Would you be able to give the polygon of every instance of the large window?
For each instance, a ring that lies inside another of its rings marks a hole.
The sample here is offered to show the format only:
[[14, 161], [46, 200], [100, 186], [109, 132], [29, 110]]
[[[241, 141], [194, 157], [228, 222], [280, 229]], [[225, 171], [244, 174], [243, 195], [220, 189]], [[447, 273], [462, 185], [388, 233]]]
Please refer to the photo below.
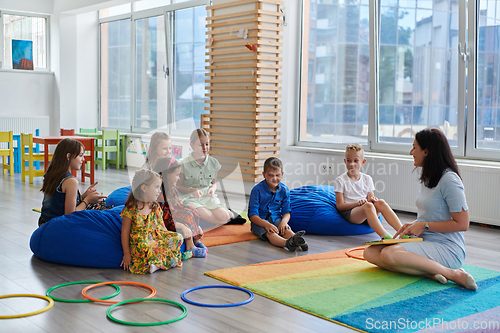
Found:
[[[19, 14], [0, 11], [0, 24], [2, 31], [0, 32], [2, 49], [0, 56], [0, 68], [7, 69], [13, 69], [20, 68], [20, 61], [26, 62], [30, 62], [28, 68], [32, 68], [35, 70], [48, 70], [48, 17], [36, 15]], [[17, 41], [26, 41], [30, 43], [18, 48], [16, 46], [13, 54], [13, 44], [16, 45]]]
[[[161, 1], [153, 0], [140, 6], [136, 5], [131, 8], [131, 12], [127, 13], [126, 8], [118, 7], [110, 11], [101, 11], [101, 84], [100, 127], [130, 129], [136, 132], [146, 132], [169, 125], [169, 129], [189, 132], [200, 124], [200, 115], [204, 112], [205, 76], [205, 36], [206, 8], [205, 1], [194, 1], [157, 8]], [[134, 11], [147, 7], [153, 8], [148, 10]], [[117, 16], [109, 16], [110, 12], [117, 13]]]
[[206, 9], [204, 7], [188, 8], [174, 12], [174, 28], [173, 53], [174, 73], [175, 121], [177, 130], [183, 130], [190, 131], [193, 119], [195, 127], [200, 128], [200, 116], [204, 112], [205, 81], [206, 65], [205, 61], [206, 57], [205, 38]]
[[124, 19], [105, 23], [101, 23], [101, 74], [100, 123], [101, 127], [107, 128], [130, 129], [131, 92], [131, 34], [130, 36], [131, 23], [131, 19]]
[[500, 1], [483, 1], [479, 1], [477, 52], [477, 90], [476, 95], [477, 99], [476, 118], [476, 148], [483, 150], [496, 150], [500, 149], [500, 61]]
[[349, 143], [357, 142], [367, 145], [373, 150], [399, 152], [406, 151], [416, 132], [427, 127], [438, 127], [445, 133], [456, 155], [492, 158], [500, 158], [500, 42], [500, 1], [409, 0], [303, 0], [303, 12], [300, 111], [298, 134], [298, 145], [318, 145], [340, 148]]
[[305, 20], [304, 31], [304, 41], [303, 54], [307, 55], [307, 66], [302, 67], [302, 78], [308, 81], [302, 83], [302, 114], [300, 128], [300, 140], [304, 141], [336, 143], [354, 142], [367, 143], [369, 89], [369, 12], [368, 1], [359, 2], [349, 1], [340, 2], [336, 1], [304, 1], [310, 14]]

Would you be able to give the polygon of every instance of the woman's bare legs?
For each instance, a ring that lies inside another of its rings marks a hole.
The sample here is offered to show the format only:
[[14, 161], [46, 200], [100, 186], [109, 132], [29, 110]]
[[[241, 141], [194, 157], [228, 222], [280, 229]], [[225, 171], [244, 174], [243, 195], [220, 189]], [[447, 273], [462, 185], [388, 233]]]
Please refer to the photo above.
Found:
[[447, 279], [456, 283], [464, 287], [475, 291], [477, 287], [471, 275], [461, 269], [453, 269], [447, 268], [432, 260], [411, 252], [406, 251], [401, 245], [394, 244], [389, 246], [381, 245], [370, 246], [364, 250], [364, 256], [367, 261], [380, 267], [387, 270], [403, 273], [411, 275], [423, 276], [434, 279], [436, 274], [440, 274]]

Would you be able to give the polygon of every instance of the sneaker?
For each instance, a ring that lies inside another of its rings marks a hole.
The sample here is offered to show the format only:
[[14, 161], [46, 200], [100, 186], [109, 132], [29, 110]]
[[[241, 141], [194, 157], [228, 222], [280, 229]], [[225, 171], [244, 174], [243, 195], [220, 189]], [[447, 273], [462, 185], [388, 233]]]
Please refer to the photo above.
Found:
[[194, 243], [195, 246], [199, 248], [205, 249], [208, 253], [208, 248], [200, 241], [198, 241]]
[[229, 209], [233, 214], [234, 217], [229, 220], [226, 224], [227, 225], [241, 225], [246, 223], [247, 221], [247, 220], [237, 213], [231, 209]]
[[295, 252], [296, 250], [296, 245], [294, 244], [292, 238], [294, 237], [290, 237], [290, 238], [286, 240], [286, 248], [291, 252]]
[[304, 244], [307, 245], [305, 241], [302, 237], [305, 233], [305, 231], [304, 230], [296, 232], [291, 238], [287, 239], [286, 246], [291, 252], [294, 252], [295, 251], [297, 246], [304, 245]]
[[207, 250], [203, 248], [199, 248], [195, 246], [191, 249], [194, 258], [205, 258], [207, 255]]
[[308, 245], [304, 238], [302, 237], [305, 233], [305, 231], [300, 231], [296, 233], [291, 237], [295, 239], [292, 241], [304, 251], [308, 251]]
[[187, 251], [182, 253], [181, 256], [181, 260], [184, 261], [189, 259], [193, 257], [193, 254], [191, 250], [189, 250]]

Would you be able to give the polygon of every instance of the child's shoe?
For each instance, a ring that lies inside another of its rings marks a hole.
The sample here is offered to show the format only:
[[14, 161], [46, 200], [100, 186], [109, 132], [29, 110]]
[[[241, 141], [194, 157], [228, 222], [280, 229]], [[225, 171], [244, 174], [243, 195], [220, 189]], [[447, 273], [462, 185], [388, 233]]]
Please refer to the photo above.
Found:
[[149, 273], [153, 273], [158, 270], [159, 270], [159, 267], [155, 266], [157, 265], [151, 264], [150, 263], [150, 268]]
[[291, 252], [295, 252], [296, 250], [296, 245], [293, 243], [292, 238], [291, 236], [290, 238], [286, 240], [286, 245], [285, 245], [287, 249]]
[[305, 233], [306, 232], [302, 230], [297, 232], [291, 237], [286, 241], [286, 246], [289, 251], [293, 252], [295, 251], [297, 246], [306, 245], [307, 245], [305, 241], [302, 237]]
[[207, 255], [207, 250], [203, 248], [199, 248], [195, 246], [191, 250], [194, 258], [205, 258]]
[[187, 251], [182, 253], [181, 256], [181, 260], [185, 261], [186, 260], [191, 259], [189, 258], [193, 257], [193, 252], [190, 250]]
[[393, 237], [388, 233], [387, 233], [383, 235], [382, 240], [387, 239], [393, 239]]
[[195, 246], [199, 248], [205, 249], [208, 253], [208, 248], [200, 241], [198, 241], [194, 243]]

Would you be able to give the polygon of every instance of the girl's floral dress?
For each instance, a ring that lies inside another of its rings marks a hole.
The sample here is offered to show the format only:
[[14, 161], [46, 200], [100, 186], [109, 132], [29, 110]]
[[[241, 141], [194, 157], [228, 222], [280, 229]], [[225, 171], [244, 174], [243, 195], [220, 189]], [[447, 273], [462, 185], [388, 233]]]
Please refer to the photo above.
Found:
[[159, 268], [165, 270], [182, 264], [180, 247], [183, 242], [183, 238], [181, 234], [169, 231], [164, 227], [162, 219], [163, 211], [157, 204], [148, 215], [141, 215], [136, 204], [132, 207], [125, 207], [121, 214], [122, 218], [127, 217], [131, 219], [130, 242], [131, 259], [130, 272], [138, 274], [144, 274], [149, 272], [151, 263], [155, 265]]
[[203, 231], [199, 225], [199, 215], [197, 211], [194, 207], [182, 204], [179, 198], [177, 191], [175, 191], [175, 195], [171, 198], [168, 199], [169, 207], [166, 206], [165, 203], [161, 203], [161, 207], [163, 211], [163, 220], [165, 225], [168, 230], [172, 231], [176, 231], [175, 224], [173, 223], [181, 223], [188, 227], [191, 231], [193, 236], [193, 241], [200, 240], [203, 236]]

